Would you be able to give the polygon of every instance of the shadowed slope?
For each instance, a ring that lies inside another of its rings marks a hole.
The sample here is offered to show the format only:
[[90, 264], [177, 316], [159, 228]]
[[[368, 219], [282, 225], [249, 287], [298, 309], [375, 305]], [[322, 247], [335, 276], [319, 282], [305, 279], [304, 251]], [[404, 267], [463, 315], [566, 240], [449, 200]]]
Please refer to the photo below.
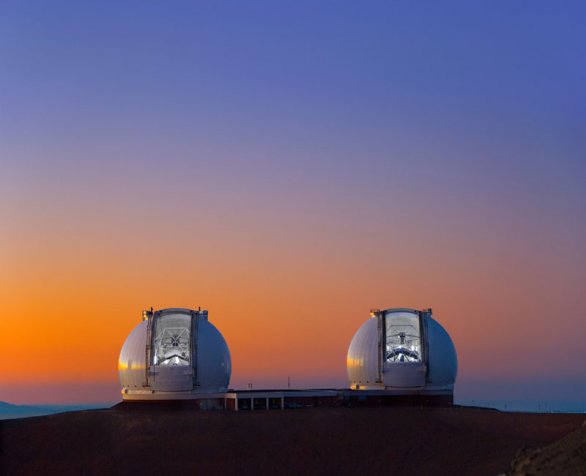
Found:
[[512, 464], [512, 469], [511, 474], [516, 475], [528, 474], [543, 475], [560, 475], [577, 476], [586, 475], [586, 421], [581, 428], [542, 448], [534, 449], [529, 448], [519, 452]]
[[519, 448], [547, 444], [580, 427], [585, 417], [578, 415], [502, 413], [490, 410], [455, 407], [451, 408], [325, 408], [288, 411], [219, 412], [170, 411], [165, 408], [134, 412], [117, 410], [87, 411], [21, 420], [4, 421], [1, 426], [3, 469], [9, 474], [101, 474], [110, 472], [145, 473], [250, 474], [396, 474], [408, 470], [413, 474], [495, 474], [506, 471]]

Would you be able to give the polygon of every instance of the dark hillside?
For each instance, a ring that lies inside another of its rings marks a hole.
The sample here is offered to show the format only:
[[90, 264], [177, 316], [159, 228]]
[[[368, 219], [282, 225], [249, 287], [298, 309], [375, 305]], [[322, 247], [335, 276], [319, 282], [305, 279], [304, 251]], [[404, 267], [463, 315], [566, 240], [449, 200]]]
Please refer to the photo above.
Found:
[[502, 413], [491, 410], [455, 407], [451, 408], [328, 408], [281, 411], [219, 412], [170, 411], [164, 408], [130, 412], [119, 409], [86, 411], [2, 422], [0, 428], [2, 468], [5, 474], [227, 474], [289, 474], [293, 475], [308, 474], [447, 474], [494, 475], [507, 471], [519, 448], [546, 445], [581, 427], [584, 415]]
[[513, 463], [511, 473], [516, 476], [527, 475], [532, 475], [581, 476], [586, 475], [586, 421], [581, 428], [542, 448], [528, 448], [520, 451]]

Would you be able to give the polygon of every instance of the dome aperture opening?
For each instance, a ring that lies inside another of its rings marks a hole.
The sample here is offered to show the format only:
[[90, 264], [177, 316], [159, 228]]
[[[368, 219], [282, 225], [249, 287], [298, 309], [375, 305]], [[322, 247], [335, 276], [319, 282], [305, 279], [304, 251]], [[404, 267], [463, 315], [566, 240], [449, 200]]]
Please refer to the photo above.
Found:
[[185, 366], [190, 365], [191, 359], [191, 320], [189, 316], [185, 315], [171, 315], [169, 316], [163, 316], [156, 321], [153, 362], [154, 365]]
[[413, 314], [404, 316], [393, 317], [391, 313], [385, 316], [386, 353], [385, 358], [386, 362], [394, 363], [421, 362], [421, 329], [419, 316]]

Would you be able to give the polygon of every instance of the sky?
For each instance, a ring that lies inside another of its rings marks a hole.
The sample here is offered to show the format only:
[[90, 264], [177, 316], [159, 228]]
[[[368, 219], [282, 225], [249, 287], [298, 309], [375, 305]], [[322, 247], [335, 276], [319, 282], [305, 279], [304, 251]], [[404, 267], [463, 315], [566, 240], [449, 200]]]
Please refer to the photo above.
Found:
[[586, 277], [586, 7], [582, 1], [417, 1], [312, 2], [308, 1], [1, 1], [0, 12], [0, 399], [16, 403], [83, 403], [118, 401], [117, 358], [125, 338], [140, 321], [143, 308], [203, 307], [229, 343], [233, 367], [231, 388], [285, 387], [289, 376], [293, 388], [347, 386], [345, 363], [349, 342], [372, 308], [429, 308], [454, 339], [459, 359], [456, 399], [586, 400], [586, 315], [583, 302]]

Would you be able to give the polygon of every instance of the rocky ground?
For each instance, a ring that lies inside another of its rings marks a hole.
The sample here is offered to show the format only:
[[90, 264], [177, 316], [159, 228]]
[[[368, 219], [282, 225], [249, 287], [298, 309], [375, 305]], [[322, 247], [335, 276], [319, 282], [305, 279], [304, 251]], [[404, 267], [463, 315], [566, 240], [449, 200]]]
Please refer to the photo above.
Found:
[[586, 475], [586, 421], [581, 428], [542, 448], [525, 448], [519, 451], [515, 459], [512, 464], [511, 475], [558, 475], [577, 476]]
[[[36, 474], [209, 474], [302, 475], [387, 474], [495, 475], [509, 472], [516, 456], [515, 474], [529, 473], [521, 463], [527, 459], [538, 465], [548, 454], [564, 454], [576, 442], [584, 462], [584, 415], [505, 413], [492, 410], [461, 407], [445, 408], [380, 408], [322, 408], [276, 411], [234, 412], [197, 412], [164, 408], [128, 412], [120, 409], [84, 411], [0, 422], [0, 473], [9, 475]], [[536, 456], [530, 449], [545, 447]]]

